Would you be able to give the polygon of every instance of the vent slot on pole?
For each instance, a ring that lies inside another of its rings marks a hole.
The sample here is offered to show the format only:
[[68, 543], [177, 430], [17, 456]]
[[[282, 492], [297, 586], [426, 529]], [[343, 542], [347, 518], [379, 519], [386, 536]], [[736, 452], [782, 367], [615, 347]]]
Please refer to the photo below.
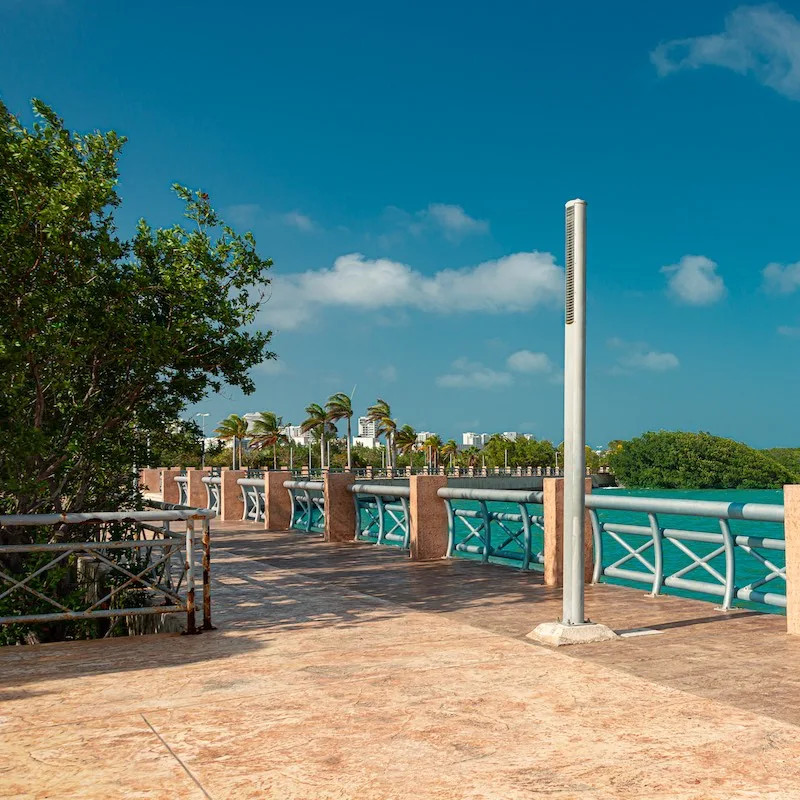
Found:
[[574, 321], [574, 270], [575, 266], [574, 239], [574, 206], [569, 206], [566, 210], [566, 324], [572, 324]]

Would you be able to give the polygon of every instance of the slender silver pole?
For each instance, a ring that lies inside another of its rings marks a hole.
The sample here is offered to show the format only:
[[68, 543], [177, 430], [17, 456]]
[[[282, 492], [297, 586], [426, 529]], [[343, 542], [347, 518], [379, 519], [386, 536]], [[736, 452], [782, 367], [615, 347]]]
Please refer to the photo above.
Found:
[[564, 544], [563, 623], [569, 625], [584, 624], [584, 551], [585, 471], [585, 416], [586, 270], [586, 203], [581, 200], [573, 200], [566, 204], [566, 293], [564, 419], [565, 431], [564, 448]]

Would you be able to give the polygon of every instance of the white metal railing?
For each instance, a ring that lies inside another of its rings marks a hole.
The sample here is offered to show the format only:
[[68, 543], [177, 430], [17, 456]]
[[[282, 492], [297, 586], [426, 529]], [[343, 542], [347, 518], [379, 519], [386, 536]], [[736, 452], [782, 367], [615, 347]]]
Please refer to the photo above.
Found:
[[[729, 609], [735, 599], [786, 608], [785, 540], [778, 531], [765, 530], [763, 537], [736, 533], [731, 530], [731, 520], [780, 524], [784, 522], [784, 507], [780, 505], [590, 494], [585, 497], [592, 522], [595, 560], [593, 578], [595, 582], [607, 577], [648, 585], [655, 597], [666, 587], [720, 597], [722, 608]], [[716, 520], [718, 531], [663, 526], [660, 516], [697, 517]], [[648, 524], [633, 524], [608, 519], [612, 512], [625, 512], [644, 515]], [[748, 572], [757, 569], [759, 576], [739, 585], [746, 566]]]
[[[448, 543], [447, 558], [461, 553], [480, 555], [484, 563], [494, 560], [517, 561], [523, 569], [528, 569], [531, 564], [544, 565], [543, 527], [544, 523], [543, 514], [534, 514], [528, 506], [541, 506], [543, 502], [543, 492], [512, 490], [498, 490], [478, 488], [453, 488], [445, 487], [438, 490], [437, 495], [445, 501], [448, 518]], [[514, 503], [518, 509], [516, 513], [491, 509], [487, 504], [493, 502]], [[469, 501], [477, 503], [477, 508], [456, 507], [452, 501]], [[459, 540], [458, 533], [459, 521], [466, 530], [466, 535]]]
[[175, 476], [174, 479], [178, 488], [178, 505], [187, 506], [189, 505], [189, 500], [188, 477], [184, 474]]
[[243, 478], [236, 481], [241, 488], [243, 503], [242, 521], [263, 522], [265, 518], [265, 478]]
[[349, 488], [353, 494], [356, 512], [356, 540], [371, 541], [378, 545], [389, 544], [398, 545], [404, 549], [409, 549], [410, 527], [410, 514], [409, 509], [410, 487], [402, 486], [376, 485], [377, 484], [353, 484]]
[[219, 516], [221, 512], [221, 489], [222, 479], [218, 476], [212, 475], [201, 479], [206, 488], [207, 504], [207, 508]]
[[284, 487], [288, 490], [292, 505], [291, 520], [288, 528], [310, 532], [324, 532], [325, 518], [324, 481], [299, 480], [284, 481]]
[[[210, 570], [210, 542], [209, 519], [214, 515], [209, 510], [183, 507], [152, 500], [147, 502], [158, 510], [66, 514], [0, 515], [0, 527], [13, 539], [14, 529], [35, 527], [43, 530], [66, 526], [91, 525], [92, 538], [78, 541], [61, 541], [52, 533], [36, 543], [0, 544], [0, 586], [6, 587], [0, 594], [0, 602], [12, 596], [34, 598], [37, 608], [29, 613], [13, 613], [0, 616], [0, 625], [27, 624], [176, 613], [187, 613], [186, 633], [198, 633], [195, 619], [196, 545], [202, 547], [203, 629], [211, 629]], [[50, 586], [62, 586], [66, 575], [72, 575], [77, 587], [81, 562], [87, 560], [102, 567], [102, 597], [87, 597], [80, 591], [57, 595]], [[171, 530], [170, 523], [185, 522], [185, 533]], [[66, 570], [56, 582], [48, 581], [54, 570]], [[199, 537], [196, 532], [198, 521], [201, 529]]]

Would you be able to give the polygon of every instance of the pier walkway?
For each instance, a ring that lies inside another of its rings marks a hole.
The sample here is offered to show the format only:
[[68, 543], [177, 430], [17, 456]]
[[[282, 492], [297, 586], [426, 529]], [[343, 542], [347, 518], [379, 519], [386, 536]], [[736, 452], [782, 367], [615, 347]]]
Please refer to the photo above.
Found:
[[267, 532], [255, 525], [214, 522], [214, 631], [193, 637], [166, 635], [0, 649], [0, 796], [22, 798], [276, 798], [282, 800], [420, 798], [686, 798], [800, 798], [800, 639], [785, 636], [785, 618], [748, 611], [721, 614], [710, 604], [606, 586], [587, 588], [587, 613], [626, 635], [614, 642], [550, 650], [524, 638], [537, 623], [558, 617], [560, 596], [532, 573], [462, 561], [413, 563], [399, 550], [352, 544], [325, 544], [320, 538], [292, 532]]

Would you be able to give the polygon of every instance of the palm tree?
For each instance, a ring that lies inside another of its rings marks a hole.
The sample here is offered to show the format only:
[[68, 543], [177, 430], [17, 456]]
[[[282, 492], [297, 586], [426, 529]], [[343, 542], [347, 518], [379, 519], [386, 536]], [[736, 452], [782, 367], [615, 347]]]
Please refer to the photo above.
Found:
[[351, 472], [351, 421], [353, 414], [351, 397], [341, 392], [332, 395], [326, 404], [327, 418], [331, 423], [343, 419], [347, 419], [347, 470]]
[[443, 456], [450, 456], [450, 466], [452, 470], [453, 464], [453, 460], [454, 456], [458, 451], [458, 446], [456, 442], [452, 439], [450, 439], [442, 446], [440, 451]]
[[409, 425], [404, 425], [395, 433], [395, 443], [399, 451], [403, 455], [410, 455], [416, 446], [417, 434], [414, 428]]
[[248, 435], [248, 421], [236, 414], [232, 414], [220, 422], [214, 432], [220, 439], [233, 441], [233, 462], [232, 467], [236, 469], [237, 442], [238, 444], [239, 465], [241, 469], [242, 461], [242, 453], [243, 439]]
[[320, 462], [321, 468], [325, 466], [325, 437], [327, 424], [329, 424], [328, 416], [324, 408], [320, 404], [312, 403], [304, 409], [308, 416], [306, 420], [301, 423], [301, 431], [304, 433], [310, 432], [319, 436], [321, 461]]
[[397, 429], [396, 421], [391, 418], [391, 410], [389, 405], [385, 400], [378, 398], [375, 404], [371, 406], [367, 409], [367, 419], [378, 423], [376, 430], [376, 436], [385, 435], [387, 448], [387, 466], [394, 467], [394, 434]]
[[425, 441], [424, 446], [428, 449], [431, 467], [436, 469], [438, 466], [438, 457], [443, 445], [442, 441], [438, 434], [434, 434]]
[[284, 423], [281, 417], [270, 411], [261, 412], [252, 424], [252, 435], [251, 446], [255, 449], [260, 449], [271, 445], [273, 449], [273, 469], [277, 469], [277, 443], [282, 442], [288, 442], [288, 438], [283, 431]]

